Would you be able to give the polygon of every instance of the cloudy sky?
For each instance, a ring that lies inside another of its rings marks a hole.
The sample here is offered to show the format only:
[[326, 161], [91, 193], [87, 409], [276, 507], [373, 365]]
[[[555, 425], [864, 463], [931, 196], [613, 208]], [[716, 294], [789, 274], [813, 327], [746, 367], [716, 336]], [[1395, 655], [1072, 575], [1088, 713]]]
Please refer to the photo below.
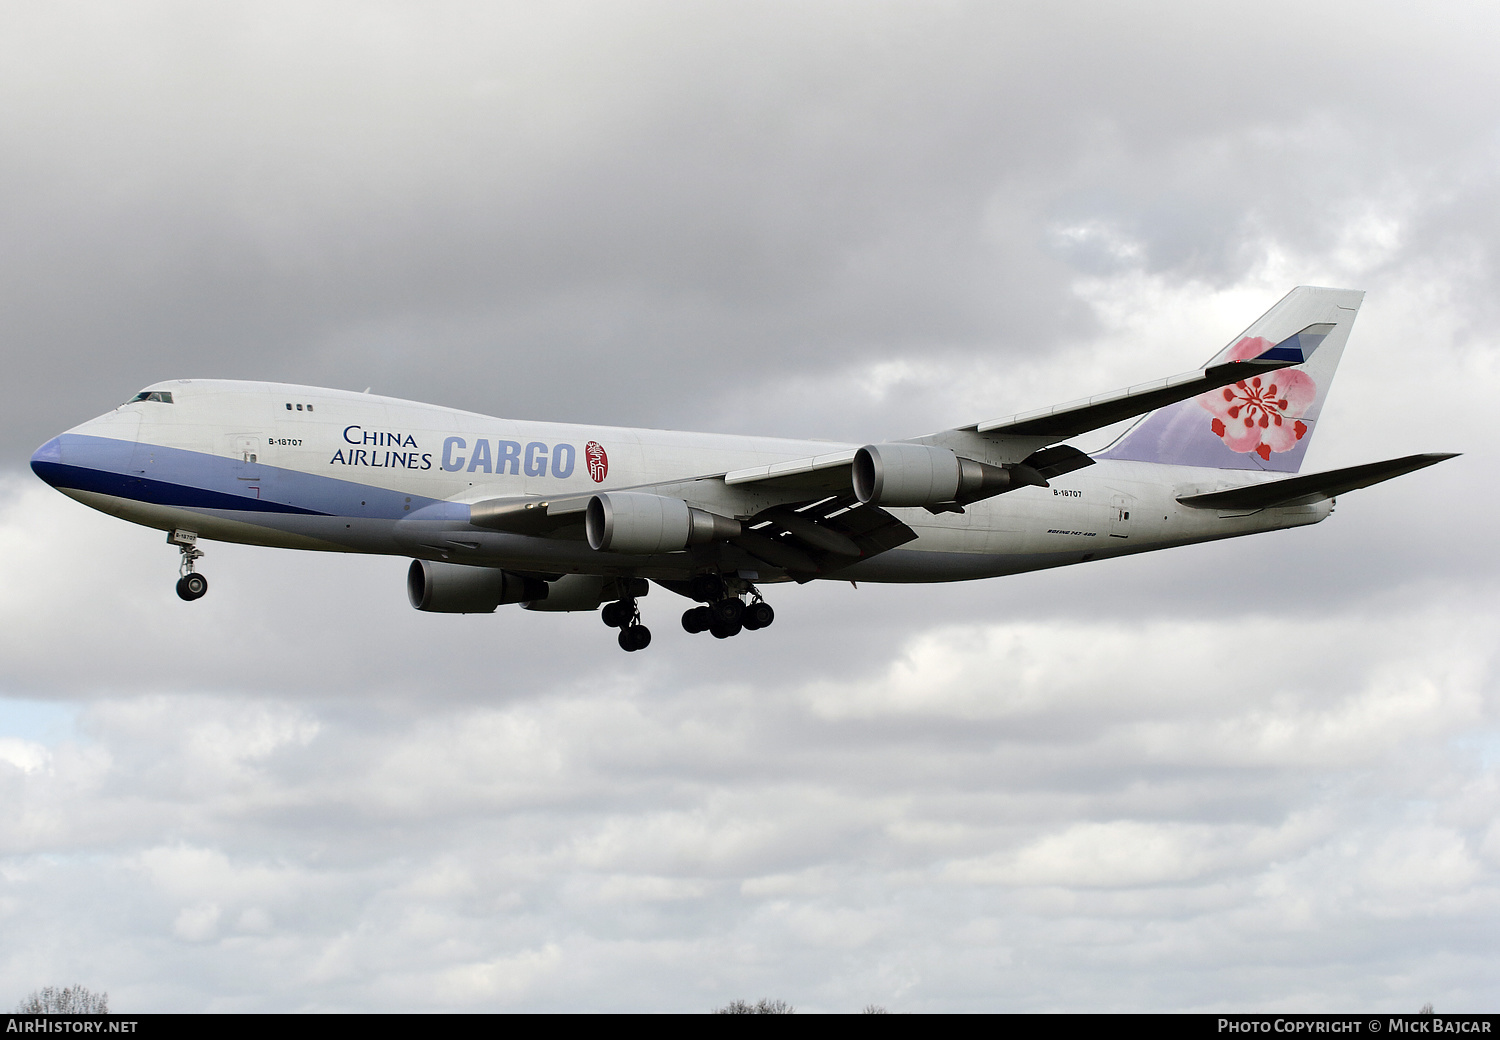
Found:
[[[992, 3], [84, 4], [50, 0], [0, 9], [0, 339], [7, 396], [0, 430], [0, 1003], [51, 983], [107, 990], [117, 1010], [706, 1010], [735, 998], [779, 997], [806, 1011], [1339, 1009], [1493, 1011], [1500, 997], [1500, 572], [1494, 557], [1500, 248], [1500, 10], [1481, 4], [996, 4]], [[163, 377], [238, 376], [361, 389], [516, 417], [866, 440], [925, 433], [1196, 367], [1296, 283], [1369, 291], [1306, 466], [1325, 469], [1420, 451], [1464, 451], [1464, 458], [1346, 498], [1320, 527], [952, 588], [815, 585], [774, 591], [777, 626], [724, 643], [679, 632], [680, 602], [658, 590], [642, 603], [657, 642], [628, 657], [590, 615], [424, 616], [406, 605], [402, 562], [208, 545], [212, 594], [194, 605], [175, 598], [176, 553], [155, 533], [90, 512], [39, 483], [25, 465], [36, 445]]]

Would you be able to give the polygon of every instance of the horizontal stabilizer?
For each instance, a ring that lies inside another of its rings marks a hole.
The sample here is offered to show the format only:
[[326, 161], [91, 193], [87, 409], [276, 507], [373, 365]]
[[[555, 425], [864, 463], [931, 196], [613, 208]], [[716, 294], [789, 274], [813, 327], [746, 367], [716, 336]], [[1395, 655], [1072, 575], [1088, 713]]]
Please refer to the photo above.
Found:
[[1435, 453], [1414, 455], [1392, 460], [1294, 477], [1209, 493], [1180, 497], [1176, 501], [1192, 507], [1227, 509], [1257, 509], [1277, 506], [1305, 504], [1376, 484], [1455, 457], [1457, 453]]
[[1024, 413], [963, 428], [983, 434], [1004, 434], [1022, 436], [1043, 436], [1056, 440], [1063, 440], [1269, 372], [1305, 363], [1334, 326], [1321, 322], [1306, 327], [1255, 356], [1225, 363], [1030, 413]]

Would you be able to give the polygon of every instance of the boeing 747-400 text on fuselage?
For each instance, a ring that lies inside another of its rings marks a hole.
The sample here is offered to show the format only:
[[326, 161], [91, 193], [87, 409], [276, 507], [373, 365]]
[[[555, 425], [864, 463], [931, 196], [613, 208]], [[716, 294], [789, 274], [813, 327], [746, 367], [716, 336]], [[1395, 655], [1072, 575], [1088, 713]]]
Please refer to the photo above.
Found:
[[[557, 424], [500, 418], [367, 394], [273, 383], [188, 379], [153, 384], [114, 410], [63, 433], [37, 450], [30, 463], [40, 478], [87, 506], [165, 532], [182, 554], [177, 592], [186, 601], [205, 594], [199, 539], [411, 557], [407, 594], [419, 610], [473, 614], [515, 602], [531, 610], [599, 611], [625, 650], [642, 650], [651, 640], [637, 604], [652, 582], [699, 603], [682, 614], [683, 629], [724, 638], [770, 625], [775, 615], [758, 586], [823, 578], [877, 582], [934, 582], [985, 578], [1320, 522], [1331, 513], [1335, 496], [1451, 458], [1432, 453], [1308, 475], [1297, 475], [1363, 295], [1359, 291], [1298, 287], [1199, 370], [1071, 403], [900, 441], [867, 445]], [[1108, 448], [1091, 456], [1061, 442], [1134, 416], [1145, 416]]]

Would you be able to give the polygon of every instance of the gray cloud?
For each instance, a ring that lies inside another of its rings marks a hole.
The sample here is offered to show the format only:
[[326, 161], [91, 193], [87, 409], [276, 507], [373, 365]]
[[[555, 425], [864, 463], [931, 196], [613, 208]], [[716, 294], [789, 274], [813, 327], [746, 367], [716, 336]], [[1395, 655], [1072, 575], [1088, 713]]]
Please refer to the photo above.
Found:
[[[104, 700], [85, 710], [78, 736], [9, 771], [8, 826], [12, 926], [24, 935], [86, 876], [102, 872], [104, 888], [61, 919], [90, 938], [90, 968], [112, 972], [120, 997], [148, 1006], [293, 1007], [701, 1007], [749, 987], [771, 988], [815, 1010], [880, 1000], [906, 1008], [1079, 1006], [1069, 988], [1088, 978], [1095, 1007], [1406, 1003], [1445, 984], [1450, 1003], [1482, 999], [1489, 943], [1467, 929], [1491, 898], [1497, 857], [1492, 778], [1482, 750], [1452, 744], [1477, 727], [1494, 733], [1492, 614], [1465, 617], [1392, 615], [1376, 623], [1263, 619], [1241, 626], [1077, 622], [950, 626], [913, 637], [876, 675], [747, 684], [721, 679], [641, 684], [458, 707], [181, 695]], [[1443, 979], [1421, 971], [1397, 985], [1376, 981], [1381, 971], [1437, 956], [1449, 966]], [[97, 865], [44, 870], [37, 855], [66, 850]], [[158, 988], [175, 963], [195, 984], [174, 994]], [[1306, 973], [1324, 957], [1351, 966], [1340, 970]], [[1160, 682], [1174, 668], [1194, 681]]]
[[[1311, 254], [1334, 249], [1353, 213], [1413, 204], [1428, 249], [1483, 248], [1466, 214], [1493, 197], [1493, 112], [1486, 110], [1487, 57], [1459, 49], [1434, 78], [1414, 40], [1454, 46], [1452, 22], [1386, 13], [1395, 34], [1359, 32], [1334, 11], [1297, 13], [1303, 36], [1268, 14], [1226, 21], [1205, 49], [1196, 15], [1162, 16], [1141, 33], [1108, 6], [1089, 13], [1089, 33], [1067, 20], [980, 8], [706, 10], [691, 5], [520, 18], [514, 10], [456, 7], [441, 17], [391, 7], [262, 8], [251, 18], [167, 5], [128, 14], [31, 12], [11, 34], [11, 109], [3, 215], [16, 246], [4, 271], [12, 343], [33, 380], [87, 366], [82, 416], [152, 379], [189, 372], [367, 385], [490, 411], [529, 408], [574, 419], [713, 425], [791, 377], [833, 383], [848, 365], [924, 355], [1015, 363], [1097, 329], [1068, 286], [1079, 271], [1119, 268], [1120, 256], [1058, 233], [1093, 226], [1133, 242], [1132, 264], [1221, 285], [1243, 277], [1272, 241]], [[33, 444], [56, 424], [53, 411], [30, 405], [9, 413], [18, 446]], [[839, 428], [838, 409], [811, 422]]]

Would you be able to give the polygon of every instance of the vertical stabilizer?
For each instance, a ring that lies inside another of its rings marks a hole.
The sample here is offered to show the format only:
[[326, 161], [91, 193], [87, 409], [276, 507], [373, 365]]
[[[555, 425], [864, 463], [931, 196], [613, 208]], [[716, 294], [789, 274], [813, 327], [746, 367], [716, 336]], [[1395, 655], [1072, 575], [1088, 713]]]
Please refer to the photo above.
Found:
[[1363, 296], [1363, 291], [1300, 286], [1288, 294], [1204, 366], [1256, 356], [1313, 326], [1331, 326], [1305, 364], [1259, 376], [1149, 413], [1108, 448], [1094, 457], [1194, 466], [1287, 473], [1298, 473]]

